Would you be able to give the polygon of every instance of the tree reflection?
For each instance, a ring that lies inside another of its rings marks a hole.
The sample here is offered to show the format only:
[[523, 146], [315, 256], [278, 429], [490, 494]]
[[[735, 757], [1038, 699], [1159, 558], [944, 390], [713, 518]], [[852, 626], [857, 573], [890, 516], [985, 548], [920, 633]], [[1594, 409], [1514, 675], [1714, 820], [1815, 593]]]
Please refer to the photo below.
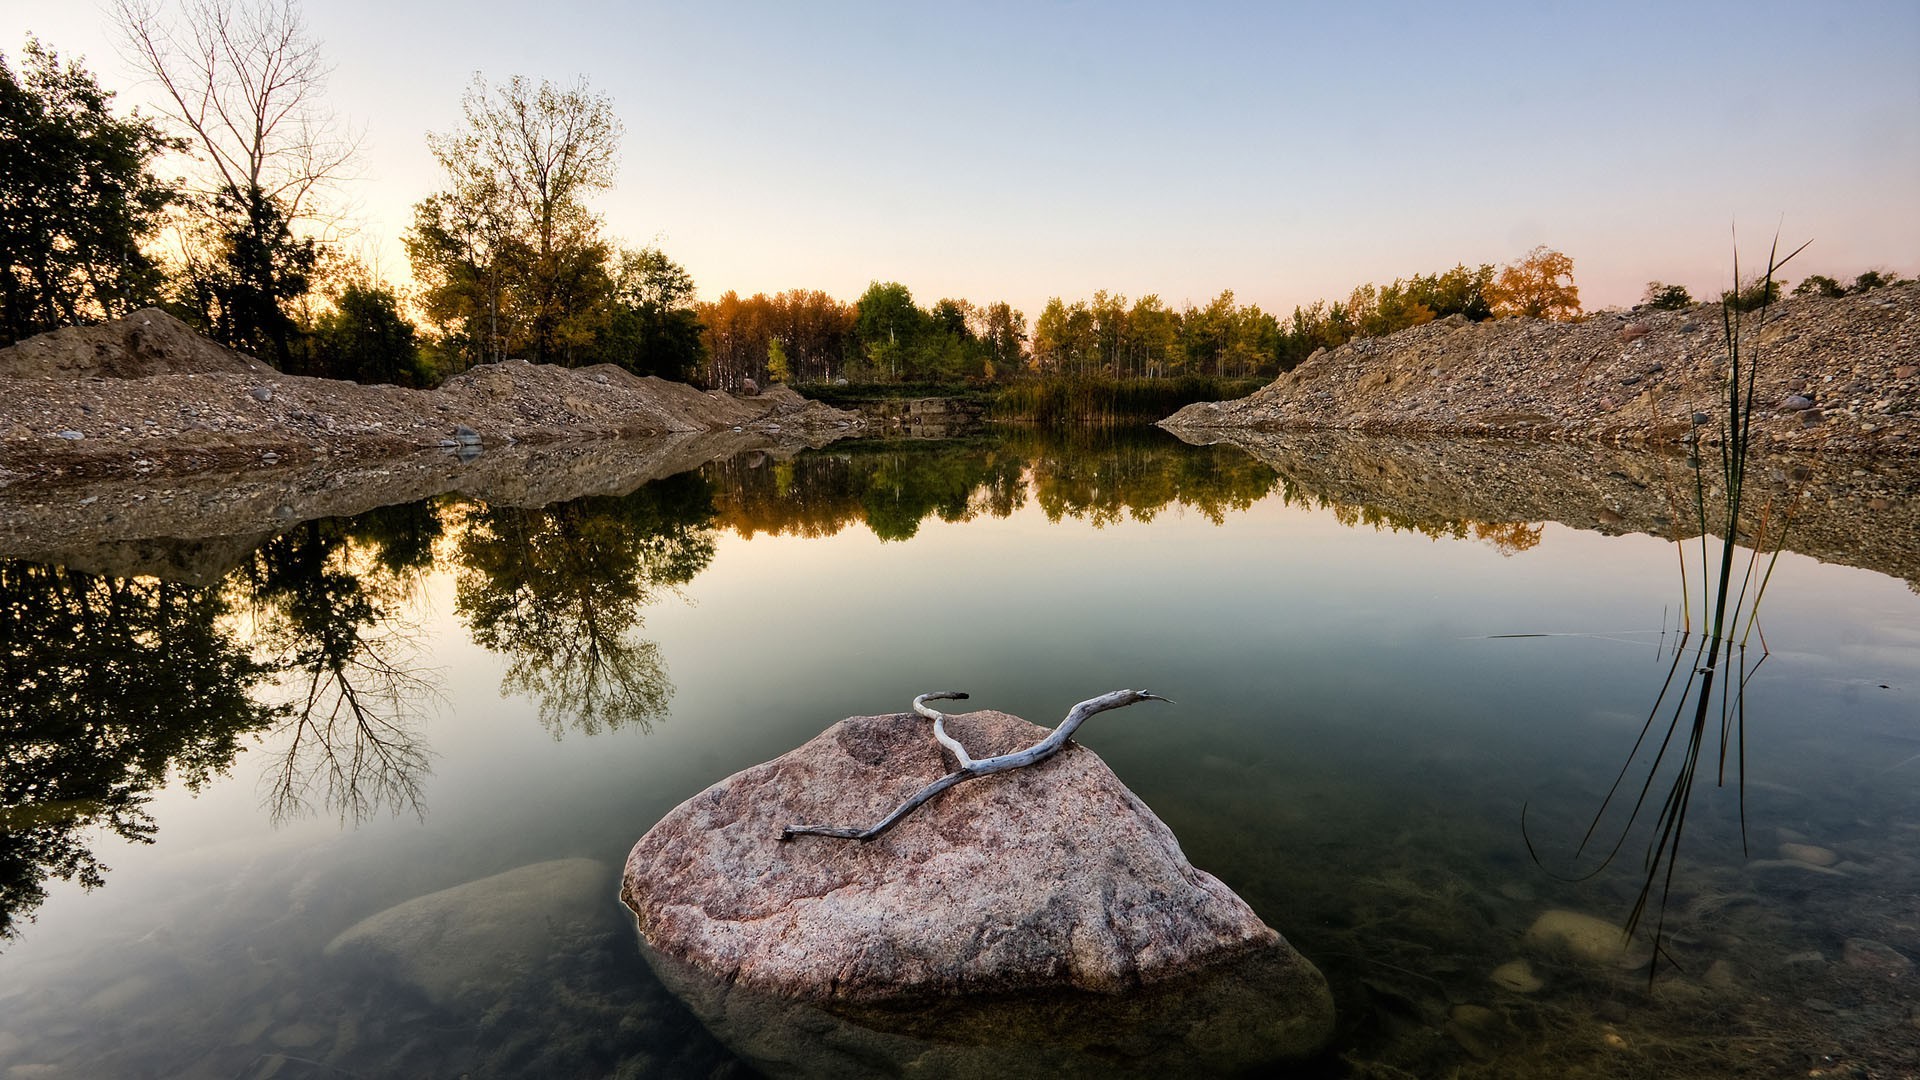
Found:
[[229, 768], [245, 736], [271, 725], [279, 711], [254, 700], [248, 692], [269, 672], [237, 639], [228, 602], [220, 590], [142, 578], [115, 578], [20, 561], [0, 565], [0, 815], [0, 939], [12, 937], [43, 900], [48, 877], [99, 887], [107, 868], [88, 847], [89, 833], [99, 828], [132, 842], [151, 843], [156, 827], [145, 807], [153, 791], [172, 778], [193, 791]]
[[619, 497], [591, 497], [534, 509], [489, 506], [473, 512], [460, 541], [456, 610], [480, 645], [509, 657], [502, 691], [536, 698], [541, 723], [558, 738], [569, 726], [589, 735], [630, 726], [645, 730], [664, 714], [673, 691], [656, 643], [637, 638], [643, 610], [661, 591], [687, 583], [714, 558], [712, 487], [698, 473], [686, 473]]
[[710, 465], [703, 471], [715, 484], [718, 522], [746, 537], [761, 533], [825, 536], [859, 522], [883, 540], [909, 540], [929, 517], [956, 523], [981, 516], [1010, 517], [1030, 495], [1051, 521], [1074, 518], [1101, 527], [1128, 519], [1146, 522], [1171, 505], [1194, 509], [1217, 524], [1232, 510], [1245, 510], [1274, 488], [1274, 472], [1231, 448], [1188, 448], [1159, 433], [1104, 429], [1064, 434], [1027, 430], [997, 439], [930, 442], [906, 440], [854, 444], [775, 463], [748, 458]]
[[439, 696], [439, 673], [421, 663], [421, 634], [401, 615], [433, 561], [433, 543], [444, 527], [433, 503], [419, 503], [388, 508], [352, 518], [306, 522], [262, 544], [236, 577], [254, 612], [257, 646], [280, 671], [286, 717], [273, 734], [283, 749], [267, 780], [267, 803], [276, 822], [311, 813], [318, 805], [356, 823], [385, 810], [423, 812], [420, 796], [430, 757], [419, 730], [419, 706]]

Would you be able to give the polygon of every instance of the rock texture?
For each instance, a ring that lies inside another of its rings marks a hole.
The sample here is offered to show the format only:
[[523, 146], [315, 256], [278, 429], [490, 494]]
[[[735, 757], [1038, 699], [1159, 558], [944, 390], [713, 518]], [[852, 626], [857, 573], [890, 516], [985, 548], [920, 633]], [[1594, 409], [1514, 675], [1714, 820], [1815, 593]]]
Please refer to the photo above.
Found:
[[[785, 756], [726, 778], [672, 811], [636, 845], [626, 866], [621, 897], [634, 912], [650, 964], [722, 1040], [768, 1075], [1046, 1076], [1222, 1073], [1314, 1054], [1332, 1033], [1333, 1003], [1323, 977], [1219, 880], [1189, 865], [1171, 832], [1091, 751], [1075, 744], [1039, 765], [974, 780], [938, 796], [870, 844], [807, 835], [781, 843], [787, 823], [870, 824], [948, 768], [925, 720], [912, 714], [848, 718]], [[1046, 731], [1008, 714], [983, 711], [949, 717], [948, 728], [977, 758], [1022, 749]]]
[[[1188, 864], [1171, 832], [1089, 751], [1077, 744], [1037, 766], [965, 783], [929, 803], [868, 845], [817, 836], [779, 842], [786, 823], [868, 824], [890, 812], [905, 796], [949, 770], [924, 718], [899, 714], [843, 720], [797, 750], [723, 780], [675, 809], [637, 844], [626, 866], [622, 894], [650, 946], [700, 969], [757, 990], [800, 997], [854, 1002], [1051, 988], [1118, 993], [1278, 945], [1281, 939], [1220, 881]], [[1043, 738], [1045, 730], [1003, 713], [984, 711], [951, 717], [948, 728], [977, 758], [1020, 749]], [[1325, 1009], [1324, 982], [1297, 954], [1302, 1010]]]
[[111, 324], [55, 331], [0, 350], [0, 486], [61, 484], [117, 476], [151, 477], [307, 462], [389, 458], [425, 448], [445, 448], [472, 453], [518, 443], [742, 431], [806, 442], [855, 433], [865, 425], [858, 416], [811, 402], [783, 387], [747, 399], [637, 375], [607, 364], [578, 369], [513, 361], [477, 367], [430, 391], [289, 376], [196, 336], [160, 312], [143, 312]]
[[[1253, 395], [1238, 401], [1190, 405], [1162, 423], [1175, 431], [1228, 428], [1334, 428], [1396, 434], [1479, 435], [1674, 443], [1696, 431], [1695, 411], [1718, 415], [1727, 351], [1719, 306], [1703, 305], [1682, 312], [1603, 312], [1575, 324], [1516, 318], [1475, 324], [1457, 317], [1320, 352]], [[1759, 357], [1755, 438], [1760, 447], [1920, 456], [1920, 285], [1901, 285], [1840, 298], [1792, 298], [1774, 307], [1762, 329], [1743, 336], [1743, 355]]]

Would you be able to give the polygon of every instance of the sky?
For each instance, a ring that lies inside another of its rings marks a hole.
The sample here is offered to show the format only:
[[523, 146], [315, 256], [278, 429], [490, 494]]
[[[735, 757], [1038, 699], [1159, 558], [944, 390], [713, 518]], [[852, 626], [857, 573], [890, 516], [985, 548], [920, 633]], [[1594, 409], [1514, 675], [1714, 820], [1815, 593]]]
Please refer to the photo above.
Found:
[[[633, 247], [655, 242], [691, 272], [703, 297], [812, 287], [852, 301], [874, 280], [904, 282], [917, 299], [1007, 300], [1033, 317], [1051, 296], [1082, 300], [1098, 290], [1201, 305], [1224, 289], [1277, 314], [1370, 281], [1519, 258], [1538, 244], [1570, 254], [1586, 307], [1630, 306], [1654, 278], [1713, 296], [1730, 281], [1735, 236], [1748, 267], [1778, 232], [1786, 245], [1814, 241], [1786, 273], [1849, 277], [1870, 266], [1920, 274], [1920, 2], [1506, 4], [694, 3], [306, 0], [305, 21], [333, 67], [326, 100], [363, 138], [356, 179], [342, 192], [359, 222], [355, 246], [386, 278], [406, 279], [402, 235], [413, 204], [445, 184], [424, 137], [459, 127], [461, 94], [476, 78], [578, 81], [609, 98], [624, 125], [617, 186], [594, 201], [612, 234]], [[150, 97], [97, 0], [0, 0], [0, 49], [13, 59], [28, 33], [85, 64], [126, 108]]]

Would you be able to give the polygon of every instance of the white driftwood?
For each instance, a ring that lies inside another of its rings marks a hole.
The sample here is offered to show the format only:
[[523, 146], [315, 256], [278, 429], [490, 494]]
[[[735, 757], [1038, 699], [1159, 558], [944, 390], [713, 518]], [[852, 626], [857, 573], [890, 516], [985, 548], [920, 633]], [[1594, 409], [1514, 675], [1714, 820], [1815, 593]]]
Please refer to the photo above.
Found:
[[927, 692], [913, 699], [914, 712], [933, 721], [933, 737], [956, 757], [958, 768], [921, 788], [884, 819], [869, 828], [810, 825], [789, 825], [783, 829], [781, 841], [789, 841], [799, 835], [818, 835], [865, 842], [876, 838], [932, 798], [964, 781], [1039, 763], [1064, 749], [1079, 726], [1095, 714], [1144, 701], [1166, 701], [1170, 699], [1147, 692], [1128, 689], [1110, 692], [1078, 703], [1046, 738], [1026, 749], [983, 759], [973, 759], [962, 744], [947, 733], [944, 726], [945, 715], [925, 704], [931, 700], [965, 700], [969, 695], [956, 691]]

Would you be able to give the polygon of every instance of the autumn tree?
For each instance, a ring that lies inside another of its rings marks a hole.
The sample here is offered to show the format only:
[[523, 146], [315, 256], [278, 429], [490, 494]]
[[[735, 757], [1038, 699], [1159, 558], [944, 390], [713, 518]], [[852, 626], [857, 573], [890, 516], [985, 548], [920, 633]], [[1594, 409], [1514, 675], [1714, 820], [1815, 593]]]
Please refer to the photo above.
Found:
[[406, 239], [415, 276], [425, 284], [425, 306], [443, 332], [458, 339], [470, 362], [522, 355], [537, 362], [572, 362], [585, 356], [606, 318], [604, 301], [612, 289], [612, 245], [601, 237], [601, 222], [584, 200], [612, 185], [621, 127], [607, 98], [592, 92], [584, 82], [565, 89], [515, 76], [495, 86], [478, 76], [463, 98], [464, 128], [429, 137], [429, 146], [448, 176], [448, 188], [415, 205], [415, 222]]
[[195, 224], [182, 248], [189, 285], [187, 298], [211, 333], [224, 342], [284, 365], [296, 330], [289, 308], [310, 287], [316, 233], [336, 223], [325, 203], [329, 189], [346, 174], [358, 146], [323, 103], [327, 70], [317, 43], [308, 34], [295, 0], [192, 0], [177, 21], [165, 17], [154, 0], [115, 0], [113, 8], [132, 57], [160, 87], [163, 113], [186, 134], [202, 167], [192, 205]]
[[93, 76], [29, 37], [17, 74], [0, 54], [0, 345], [62, 326], [120, 316], [158, 297], [163, 275], [145, 248], [180, 192], [153, 174], [155, 158], [182, 145], [166, 136], [155, 123], [138, 115], [118, 120], [108, 110], [113, 95], [100, 89]]
[[1573, 261], [1569, 256], [1542, 245], [1520, 260], [1502, 267], [1489, 292], [1495, 317], [1522, 316], [1566, 321], [1578, 318], [1581, 310], [1577, 287], [1573, 280]]

